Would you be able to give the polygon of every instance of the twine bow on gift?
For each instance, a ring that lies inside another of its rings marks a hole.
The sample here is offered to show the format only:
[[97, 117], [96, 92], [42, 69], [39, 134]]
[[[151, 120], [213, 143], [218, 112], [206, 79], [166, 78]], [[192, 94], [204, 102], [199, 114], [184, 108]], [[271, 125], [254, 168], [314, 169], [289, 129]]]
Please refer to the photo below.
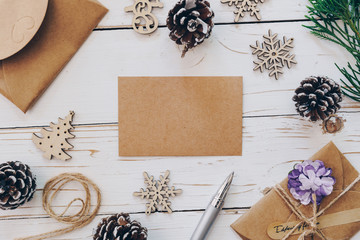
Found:
[[317, 211], [316, 196], [315, 194], [312, 194], [313, 206], [312, 204], [313, 212], [313, 216], [308, 218], [299, 208], [298, 204], [278, 183], [274, 188], [274, 189], [287, 205], [293, 212], [301, 221], [290, 230], [281, 240], [285, 240], [289, 238], [296, 230], [301, 224], [305, 223], [309, 225], [309, 229], [305, 230], [299, 237], [298, 240], [304, 240], [306, 236], [313, 235], [317, 235], [323, 240], [327, 239], [321, 230], [318, 226], [318, 217], [320, 216], [336, 202], [351, 189], [354, 185], [360, 181], [360, 175], [349, 185], [335, 198], [326, 206], [320, 211]]

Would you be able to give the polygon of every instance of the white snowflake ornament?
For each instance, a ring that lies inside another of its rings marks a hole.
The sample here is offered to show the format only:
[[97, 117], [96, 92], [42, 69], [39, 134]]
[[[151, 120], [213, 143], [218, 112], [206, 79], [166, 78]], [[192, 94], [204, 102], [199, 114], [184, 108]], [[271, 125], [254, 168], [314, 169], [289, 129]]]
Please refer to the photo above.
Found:
[[262, 3], [266, 0], [221, 0], [221, 3], [228, 4], [229, 6], [233, 6], [233, 5], [237, 8], [234, 12], [235, 16], [235, 22], [239, 22], [240, 20], [240, 18], [244, 17], [246, 12], [250, 12], [250, 16], [254, 16], [259, 20], [261, 20], [260, 10], [257, 5], [259, 4], [257, 3]]
[[298, 63], [294, 59], [296, 55], [291, 55], [290, 52], [293, 47], [293, 43], [294, 39], [293, 38], [287, 39], [284, 35], [283, 42], [277, 39], [278, 34], [272, 35], [271, 29], [268, 31], [269, 35], [264, 35], [265, 40], [261, 45], [258, 40], [255, 45], [249, 45], [253, 49], [252, 54], [257, 56], [259, 61], [254, 61], [255, 66], [253, 71], [259, 70], [262, 72], [266, 69], [270, 71], [269, 75], [270, 77], [275, 76], [276, 79], [278, 79], [280, 74], [283, 74], [282, 68], [286, 65], [290, 69], [292, 65]]
[[148, 200], [146, 204], [147, 208], [145, 212], [147, 216], [159, 209], [159, 206], [163, 210], [169, 212], [167, 213], [172, 213], [172, 209], [170, 208], [171, 202], [169, 201], [169, 197], [174, 197], [178, 194], [182, 193], [182, 189], [176, 189], [172, 186], [171, 188], [167, 187], [170, 180], [168, 177], [171, 171], [167, 170], [164, 176], [160, 175], [160, 180], [155, 181], [153, 176], [149, 176], [147, 172], [144, 172], [143, 175], [145, 179], [144, 183], [148, 186], [145, 190], [141, 188], [139, 192], [134, 192], [134, 196], [138, 196], [144, 199], [144, 198]]

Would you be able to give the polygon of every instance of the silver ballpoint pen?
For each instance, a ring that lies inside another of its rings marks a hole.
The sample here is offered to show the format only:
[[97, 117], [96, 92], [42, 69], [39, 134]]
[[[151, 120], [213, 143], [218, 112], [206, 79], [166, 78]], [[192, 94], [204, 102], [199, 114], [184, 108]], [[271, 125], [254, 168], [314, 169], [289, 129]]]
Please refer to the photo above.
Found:
[[212, 225], [219, 213], [222, 208], [224, 201], [229, 189], [233, 179], [234, 173], [235, 172], [232, 172], [220, 187], [205, 211], [199, 223], [191, 237], [191, 240], [204, 240], [206, 236]]

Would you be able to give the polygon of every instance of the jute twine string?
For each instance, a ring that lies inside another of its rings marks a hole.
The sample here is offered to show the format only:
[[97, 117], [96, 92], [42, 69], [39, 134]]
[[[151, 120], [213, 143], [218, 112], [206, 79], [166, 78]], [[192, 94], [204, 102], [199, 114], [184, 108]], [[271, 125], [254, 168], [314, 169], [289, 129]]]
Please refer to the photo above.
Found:
[[357, 183], [360, 181], [360, 175], [349, 185], [335, 198], [325, 207], [321, 211], [317, 211], [316, 198], [315, 194], [312, 195], [313, 201], [313, 206], [312, 204], [313, 212], [313, 216], [309, 218], [300, 210], [300, 206], [296, 206], [299, 204], [278, 184], [273, 188], [284, 201], [288, 206], [301, 221], [290, 231], [281, 239], [283, 240], [288, 239], [296, 230], [301, 224], [305, 222], [309, 225], [310, 229], [306, 230], [299, 236], [298, 240], [304, 240], [307, 235], [315, 234], [321, 238], [322, 240], [326, 240], [326, 238], [322, 231], [318, 228], [317, 223], [317, 218], [320, 216], [336, 202], [345, 194]]
[[[52, 231], [45, 233], [23, 238], [19, 238], [15, 240], [39, 240], [57, 236], [64, 234], [83, 227], [90, 223], [94, 218], [98, 212], [100, 207], [101, 201], [101, 194], [99, 189], [96, 184], [89, 179], [83, 175], [79, 173], [63, 173], [49, 180], [46, 184], [44, 188], [42, 200], [43, 200], [43, 207], [46, 212], [53, 218], [62, 223], [71, 224], [71, 226]], [[53, 211], [52, 206], [53, 201], [63, 186], [72, 181], [80, 183], [83, 187], [85, 191], [86, 195], [85, 200], [79, 198], [75, 198], [71, 201], [69, 203], [65, 209], [61, 214], [57, 214]], [[74, 202], [81, 202], [81, 208], [78, 212], [74, 214], [69, 216], [65, 216], [65, 214]], [[91, 197], [90, 186], [95, 190], [97, 197], [97, 202], [95, 208], [91, 213]]]

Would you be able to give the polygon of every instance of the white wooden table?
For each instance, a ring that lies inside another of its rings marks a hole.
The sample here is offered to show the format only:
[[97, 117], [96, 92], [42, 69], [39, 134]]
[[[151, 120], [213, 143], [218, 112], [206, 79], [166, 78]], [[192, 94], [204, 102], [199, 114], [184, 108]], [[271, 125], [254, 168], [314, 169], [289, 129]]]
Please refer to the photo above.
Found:
[[[149, 229], [149, 240], [189, 239], [211, 196], [229, 173], [235, 170], [235, 177], [223, 210], [215, 223], [208, 239], [240, 239], [229, 226], [261, 198], [263, 189], [283, 179], [294, 164], [309, 157], [332, 139], [348, 158], [360, 171], [360, 127], [358, 123], [360, 105], [346, 98], [342, 105], [340, 115], [346, 119], [345, 128], [335, 135], [323, 134], [320, 125], [307, 122], [296, 114], [292, 98], [294, 90], [302, 79], [311, 75], [326, 75], [338, 81], [341, 75], [334, 65], [336, 61], [341, 67], [353, 59], [344, 50], [335, 45], [314, 37], [301, 25], [308, 23], [305, 18], [307, 0], [269, 0], [260, 5], [263, 19], [259, 23], [255, 18], [245, 17], [240, 24], [233, 24], [233, 9], [217, 0], [210, 0], [214, 12], [216, 25], [210, 38], [197, 48], [188, 52], [184, 59], [180, 58], [181, 50], [168, 37], [169, 32], [165, 25], [167, 13], [177, 0], [164, 0], [164, 9], [154, 9], [153, 13], [159, 18], [160, 28], [150, 36], [138, 34], [131, 29], [132, 14], [123, 12], [124, 7], [132, 4], [133, 0], [100, 0], [110, 11], [83, 46], [41, 98], [26, 115], [0, 95], [0, 150], [1, 162], [19, 160], [30, 165], [37, 177], [38, 189], [32, 201], [14, 211], [0, 211], [0, 240], [6, 240], [40, 233], [64, 226], [47, 216], [42, 207], [41, 195], [44, 184], [52, 177], [64, 172], [80, 172], [94, 180], [101, 189], [103, 197], [102, 205], [99, 214], [93, 222], [84, 228], [54, 239], [92, 239], [92, 232], [102, 217], [121, 212], [130, 212], [132, 219], [138, 220]], [[243, 157], [152, 157], [130, 158], [118, 157], [117, 108], [117, 76], [244, 76], [244, 118]], [[296, 59], [299, 63], [290, 70], [285, 69], [284, 75], [278, 80], [271, 78], [265, 73], [253, 72], [253, 57], [249, 45], [262, 38], [270, 28], [281, 36], [294, 37]], [[65, 116], [70, 109], [75, 111], [76, 139], [70, 141], [76, 148], [70, 152], [73, 158], [67, 162], [43, 159], [41, 152], [32, 143], [30, 135], [60, 116]], [[144, 186], [142, 172], [146, 171], [157, 177], [168, 169], [171, 171], [171, 184], [183, 190], [183, 194], [172, 199], [173, 214], [155, 213], [149, 216], [144, 215], [145, 202], [131, 194]], [[80, 193], [71, 184], [57, 201], [55, 210], [61, 211], [68, 200]], [[360, 239], [359, 235], [353, 239]]]

